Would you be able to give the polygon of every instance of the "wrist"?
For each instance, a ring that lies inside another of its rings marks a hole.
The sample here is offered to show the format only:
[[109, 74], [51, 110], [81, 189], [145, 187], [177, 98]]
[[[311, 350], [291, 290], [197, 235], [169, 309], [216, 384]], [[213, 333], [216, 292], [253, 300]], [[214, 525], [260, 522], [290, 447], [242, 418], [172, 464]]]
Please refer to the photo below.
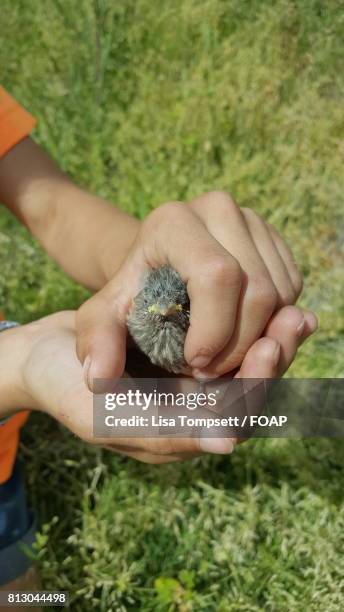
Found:
[[[99, 263], [105, 282], [103, 286], [111, 280], [119, 270], [126, 259], [134, 243], [142, 225], [142, 222], [135, 218], [112, 206], [114, 213], [113, 223], [110, 224], [103, 236], [98, 252]], [[123, 234], [121, 238], [118, 229], [119, 223], [123, 228]]]
[[25, 328], [20, 327], [16, 327], [0, 332], [0, 418], [5, 418], [12, 415], [22, 409], [28, 408], [30, 409], [35, 408], [23, 375], [25, 363], [29, 350], [29, 346], [26, 336]]

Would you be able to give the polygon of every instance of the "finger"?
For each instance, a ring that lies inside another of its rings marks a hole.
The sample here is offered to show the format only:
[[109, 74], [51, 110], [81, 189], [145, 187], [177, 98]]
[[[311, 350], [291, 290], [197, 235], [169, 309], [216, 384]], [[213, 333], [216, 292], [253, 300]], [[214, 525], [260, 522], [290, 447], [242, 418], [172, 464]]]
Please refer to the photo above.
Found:
[[140, 451], [124, 451], [118, 447], [113, 447], [106, 444], [103, 448], [112, 452], [123, 455], [144, 463], [155, 465], [181, 461], [190, 459], [199, 455], [196, 454], [164, 455], [155, 455], [151, 453]]
[[[278, 294], [278, 306], [293, 304], [297, 296], [289, 271], [283, 256], [272, 238], [272, 234], [263, 220], [252, 210], [248, 208], [242, 208], [242, 213], [245, 219], [251, 236], [262, 258], [265, 262], [269, 270]], [[280, 240], [283, 243], [282, 237]]]
[[[261, 406], [264, 405], [265, 397], [265, 387], [261, 383], [266, 379], [271, 379], [276, 377], [280, 354], [280, 345], [274, 338], [259, 338], [248, 351], [239, 369], [234, 378], [244, 379], [244, 383], [246, 388], [245, 400], [247, 415], [259, 414]], [[238, 445], [245, 441], [245, 435], [237, 440]]]
[[45, 329], [49, 327], [55, 330], [57, 326], [59, 326], [73, 330], [75, 329], [75, 323], [76, 311], [72, 310], [68, 311], [66, 310], [57, 312], [51, 315], [48, 315], [30, 323], [31, 326], [41, 327]]
[[197, 379], [211, 379], [222, 375], [232, 370], [241, 364], [250, 346], [262, 335], [263, 331], [273, 312], [276, 302], [276, 295], [274, 289], [268, 284], [262, 282], [250, 281], [247, 280], [240, 300], [235, 330], [230, 340], [225, 347], [213, 360], [205, 369], [194, 368], [192, 372]]
[[291, 306], [287, 306], [283, 308], [274, 316], [264, 332], [266, 337], [277, 340], [281, 345], [280, 357], [277, 370], [277, 374], [280, 376], [284, 374], [290, 366], [296, 355], [298, 348], [306, 338], [308, 338], [317, 328], [317, 318], [311, 311], [304, 311], [296, 307]]
[[113, 279], [100, 291], [81, 306], [77, 312], [76, 321], [77, 354], [84, 367], [86, 382], [90, 389], [95, 391], [93, 383], [94, 379], [114, 379], [122, 376], [124, 369], [126, 357], [127, 325], [127, 316], [132, 303], [132, 296], [139, 291], [140, 281], [144, 276], [148, 266], [138, 250], [134, 250]]
[[230, 195], [224, 192], [218, 191], [207, 193], [189, 202], [190, 207], [204, 223], [211, 234], [224, 248], [228, 252], [236, 258], [247, 275], [270, 278], [269, 269], [270, 261], [268, 267], [261, 256], [247, 226], [245, 218], [240, 209]]
[[[239, 208], [227, 194], [220, 192], [214, 192], [202, 196], [191, 202], [190, 206], [195, 208], [211, 234], [239, 261], [244, 273], [245, 278], [239, 305], [234, 333], [226, 346], [209, 365], [203, 373], [206, 378], [220, 375], [234, 368], [241, 362], [249, 347], [260, 336], [276, 306], [277, 298], [276, 290], [268, 268], [256, 247], [249, 232], [244, 218]], [[193, 375], [200, 378], [202, 373], [199, 368], [193, 370]], [[276, 252], [276, 258], [280, 258], [269, 236], [269, 241]], [[287, 274], [285, 282], [289, 282]]]
[[277, 231], [271, 224], [267, 223], [267, 227], [273, 240], [276, 247], [287, 269], [296, 294], [296, 300], [301, 293], [303, 287], [303, 283], [302, 276], [299, 270], [291, 250], [287, 244], [282, 238]]
[[[283, 375], [294, 359], [299, 345], [312, 333], [316, 330], [317, 324], [317, 319], [313, 313], [291, 306], [286, 306], [273, 316], [264, 333], [266, 335], [256, 342], [249, 350], [236, 376], [242, 378], [271, 378]], [[277, 352], [272, 356], [275, 347]]]
[[[246, 395], [248, 412], [257, 411], [259, 404], [264, 405], [264, 390], [259, 383], [264, 379], [268, 379], [283, 375], [294, 359], [298, 348], [309, 335], [314, 332], [317, 326], [317, 321], [314, 314], [288, 305], [273, 316], [265, 331], [266, 336], [255, 342], [248, 352], [235, 378], [246, 379], [246, 385], [254, 392]], [[259, 379], [256, 381], [257, 387], [254, 391], [254, 379]], [[238, 440], [239, 443], [245, 440]]]
[[[114, 445], [118, 451], [127, 455], [135, 453], [145, 453], [151, 455], [156, 455], [162, 457], [167, 457], [171, 455], [178, 455], [187, 456], [198, 455], [203, 453], [220, 454], [230, 454], [234, 447], [232, 439], [226, 438], [198, 438], [194, 437], [176, 438], [172, 437], [168, 438], [159, 437], [153, 438], [116, 438]], [[93, 442], [101, 445], [109, 446], [109, 439], [98, 438]]]
[[[239, 263], [209, 233], [200, 219], [181, 203], [172, 203], [158, 208], [153, 219], [153, 229], [156, 235], [155, 250], [150, 252], [148, 259], [162, 263], [167, 262], [178, 271], [185, 282], [190, 300], [190, 324], [185, 343], [185, 355], [186, 361], [196, 367], [204, 367], [223, 348], [230, 338], [234, 328], [242, 278]], [[173, 232], [161, 232], [162, 225], [168, 228], [173, 226]]]
[[277, 367], [279, 362], [281, 346], [274, 338], [264, 337], [256, 341], [248, 351], [239, 370], [235, 376], [235, 378], [261, 379], [270, 378], [275, 378], [277, 375]]
[[79, 360], [83, 363], [85, 381], [90, 391], [95, 391], [95, 379], [112, 379], [121, 377], [124, 371], [126, 355], [126, 326], [119, 316], [118, 311], [111, 300], [104, 299], [100, 292], [81, 307], [77, 313], [76, 320], [76, 349]]

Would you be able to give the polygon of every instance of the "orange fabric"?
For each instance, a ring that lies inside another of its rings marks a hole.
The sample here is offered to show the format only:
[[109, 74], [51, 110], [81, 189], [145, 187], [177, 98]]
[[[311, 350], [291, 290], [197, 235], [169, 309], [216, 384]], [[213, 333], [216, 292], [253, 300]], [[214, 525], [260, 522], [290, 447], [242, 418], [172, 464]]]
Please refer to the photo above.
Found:
[[27, 420], [29, 415], [29, 411], [23, 411], [11, 417], [4, 425], [0, 425], [0, 484], [2, 484], [8, 480], [11, 476], [17, 453], [20, 435], [20, 430]]
[[4, 155], [21, 140], [29, 135], [36, 123], [36, 120], [22, 107], [0, 86], [0, 157]]
[[[27, 420], [29, 416], [29, 411], [23, 411], [13, 416], [1, 426], [0, 424], [0, 485], [7, 481], [11, 476], [17, 453], [20, 435], [20, 430]], [[4, 315], [0, 310], [0, 320], [4, 320]]]

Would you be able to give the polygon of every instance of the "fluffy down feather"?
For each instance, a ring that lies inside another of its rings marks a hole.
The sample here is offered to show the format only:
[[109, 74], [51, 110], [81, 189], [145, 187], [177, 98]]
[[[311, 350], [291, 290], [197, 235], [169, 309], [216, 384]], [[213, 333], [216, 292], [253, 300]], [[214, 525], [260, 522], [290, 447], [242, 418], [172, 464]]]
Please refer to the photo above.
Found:
[[163, 266], [149, 272], [142, 289], [134, 299], [132, 308], [127, 320], [128, 328], [132, 337], [142, 352], [148, 356], [152, 363], [174, 373], [182, 373], [187, 365], [184, 358], [184, 343], [189, 324], [190, 304], [186, 286], [178, 273], [171, 266]]

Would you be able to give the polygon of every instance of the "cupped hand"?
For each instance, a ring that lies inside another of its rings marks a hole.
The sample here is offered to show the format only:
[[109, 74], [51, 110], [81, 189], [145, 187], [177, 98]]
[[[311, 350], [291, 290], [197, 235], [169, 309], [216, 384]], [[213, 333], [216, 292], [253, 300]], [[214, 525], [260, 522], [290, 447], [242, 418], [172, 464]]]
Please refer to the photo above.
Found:
[[[25, 344], [25, 357], [21, 379], [25, 384], [25, 396], [30, 398], [28, 408], [37, 409], [49, 414], [70, 429], [75, 435], [92, 444], [104, 446], [115, 452], [149, 463], [161, 463], [189, 458], [205, 452], [220, 453], [231, 453], [237, 440], [229, 439], [214, 440], [191, 438], [129, 438], [103, 439], [93, 437], [93, 397], [84, 380], [83, 369], [75, 353], [75, 312], [63, 312], [45, 318], [18, 329], [18, 334], [24, 334]], [[300, 345], [316, 328], [316, 320], [313, 314], [288, 305], [272, 317], [262, 337], [250, 348], [236, 376], [247, 378], [274, 378], [282, 375], [293, 360]]]
[[77, 354], [84, 366], [87, 383], [91, 389], [94, 378], [119, 378], [124, 371], [127, 339], [126, 318], [147, 270], [168, 264], [175, 268], [186, 283], [190, 301], [190, 324], [185, 343], [185, 358], [194, 376], [207, 378], [221, 375], [239, 366], [252, 345], [261, 335], [272, 315], [282, 307], [296, 302], [302, 288], [302, 280], [289, 248], [277, 232], [252, 210], [238, 207], [228, 194], [221, 192], [210, 192], [186, 204], [175, 202], [164, 204], [153, 211], [143, 222], [134, 244], [119, 272], [102, 290], [82, 305], [77, 314]]

